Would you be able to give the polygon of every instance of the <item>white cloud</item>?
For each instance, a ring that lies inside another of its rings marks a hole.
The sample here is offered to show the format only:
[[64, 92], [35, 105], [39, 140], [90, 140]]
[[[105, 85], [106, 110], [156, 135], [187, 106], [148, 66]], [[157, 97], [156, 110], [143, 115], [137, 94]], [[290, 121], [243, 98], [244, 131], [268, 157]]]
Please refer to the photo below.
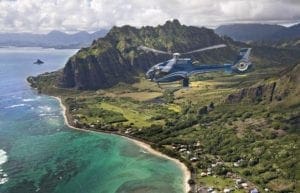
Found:
[[205, 26], [214, 26], [225, 23], [240, 22], [286, 23], [294, 23], [300, 21], [300, 0], [195, 0], [13, 0], [0, 0], [0, 32], [20, 32], [24, 31], [37, 32], [46, 32], [54, 29], [66, 31], [76, 31], [81, 30], [94, 31], [103, 28], [109, 28], [114, 25], [122, 25], [127, 24], [137, 26], [163, 24], [167, 19], [177, 18], [183, 23], [188, 25]]

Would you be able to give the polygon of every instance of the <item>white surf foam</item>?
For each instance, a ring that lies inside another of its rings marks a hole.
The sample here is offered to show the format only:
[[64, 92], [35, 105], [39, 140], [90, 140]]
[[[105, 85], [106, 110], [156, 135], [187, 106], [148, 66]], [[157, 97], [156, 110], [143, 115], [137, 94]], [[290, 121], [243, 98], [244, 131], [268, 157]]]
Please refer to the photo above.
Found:
[[23, 102], [29, 102], [37, 100], [33, 98], [29, 98], [27, 99], [22, 99]]
[[47, 113], [40, 113], [39, 116], [42, 117], [47, 116], [51, 117], [55, 114]]
[[0, 149], [0, 166], [6, 162], [8, 157], [7, 156], [6, 152], [2, 149]]
[[27, 106], [28, 105], [21, 103], [23, 104], [18, 104], [5, 107], [7, 109], [9, 109], [19, 107]]
[[140, 152], [145, 154], [149, 154], [148, 153], [146, 150], [142, 149], [140, 149]]
[[8, 177], [5, 177], [1, 178], [0, 176], [0, 185], [5, 183], [9, 180]]
[[36, 100], [40, 99], [40, 97], [36, 97], [34, 98], [23, 98], [22, 100], [23, 102], [27, 102], [38, 101]]
[[50, 107], [46, 105], [44, 106], [39, 106], [38, 108], [42, 110], [43, 111], [50, 112], [51, 111], [51, 107]]
[[0, 184], [2, 184], [6, 183], [9, 179], [7, 174], [5, 173], [4, 172], [2, 168], [1, 169], [1, 165], [5, 163], [6, 161], [7, 163], [8, 158], [7, 154], [4, 150], [0, 149]]

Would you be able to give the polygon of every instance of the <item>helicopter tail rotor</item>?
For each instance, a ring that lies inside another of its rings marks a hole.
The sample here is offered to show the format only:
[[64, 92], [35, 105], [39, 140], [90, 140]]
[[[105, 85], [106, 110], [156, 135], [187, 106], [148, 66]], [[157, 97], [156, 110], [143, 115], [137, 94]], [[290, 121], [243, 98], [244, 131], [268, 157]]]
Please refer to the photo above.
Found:
[[182, 87], [187, 88], [189, 87], [189, 78], [187, 77], [183, 79], [182, 82]]
[[243, 72], [247, 71], [252, 64], [251, 63], [249, 59], [250, 54], [251, 50], [251, 48], [244, 48], [240, 49], [240, 51], [236, 61], [234, 65], [233, 64], [233, 69], [239, 72]]

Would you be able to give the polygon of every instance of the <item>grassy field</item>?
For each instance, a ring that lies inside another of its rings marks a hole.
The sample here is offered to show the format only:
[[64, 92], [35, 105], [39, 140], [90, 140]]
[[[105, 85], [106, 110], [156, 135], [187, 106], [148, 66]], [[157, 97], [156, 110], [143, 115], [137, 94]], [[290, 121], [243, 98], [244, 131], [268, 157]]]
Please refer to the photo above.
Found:
[[234, 189], [234, 192], [239, 193], [243, 193], [247, 192], [247, 191], [240, 189], [233, 188], [235, 183], [233, 179], [217, 176], [211, 176], [201, 177], [199, 174], [196, 178], [200, 185], [208, 187], [212, 187], [218, 191], [221, 192], [226, 188], [229, 188]]
[[161, 125], [165, 123], [164, 122], [163, 120], [158, 120], [154, 121], [150, 119], [153, 117], [153, 112], [150, 111], [152, 110], [142, 109], [137, 106], [135, 107], [137, 108], [132, 107], [132, 105], [125, 104], [121, 105], [118, 106], [113, 104], [107, 103], [101, 103], [99, 107], [101, 108], [115, 112], [119, 112], [120, 113], [128, 120], [126, 123], [126, 124], [133, 125], [136, 127], [140, 127], [140, 128], [144, 127], [148, 127], [152, 125], [150, 124], [157, 124]]
[[125, 93], [118, 96], [122, 98], [126, 98], [128, 97], [134, 99], [132, 100], [141, 101], [147, 101], [152, 100], [156, 98], [158, 98], [162, 96], [162, 93], [160, 92], [147, 92], [143, 91], [141, 92], [137, 92]]

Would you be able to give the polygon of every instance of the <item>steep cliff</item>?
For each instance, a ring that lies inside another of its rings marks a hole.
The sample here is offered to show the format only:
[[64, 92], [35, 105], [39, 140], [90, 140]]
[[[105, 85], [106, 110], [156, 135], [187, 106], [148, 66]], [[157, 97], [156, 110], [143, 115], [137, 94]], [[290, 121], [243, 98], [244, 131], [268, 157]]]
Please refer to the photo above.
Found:
[[297, 64], [290, 67], [279, 73], [277, 77], [270, 80], [268, 80], [258, 83], [252, 87], [246, 88], [241, 89], [239, 92], [229, 95], [226, 100], [227, 103], [248, 102], [263, 102], [268, 103], [273, 101], [278, 102], [288, 99], [290, 101], [284, 101], [292, 105], [299, 105], [299, 101], [300, 93], [300, 76], [299, 78], [300, 70], [300, 64]]
[[[131, 26], [113, 27], [105, 37], [94, 41], [90, 47], [79, 50], [77, 54], [70, 58], [63, 70], [63, 74], [61, 78], [61, 86], [70, 88], [85, 89], [93, 89], [106, 88], [114, 85], [120, 82], [125, 82], [129, 83], [134, 81], [134, 76], [139, 73], [144, 72], [151, 66], [161, 61], [169, 59], [171, 56], [158, 55], [151, 53], [147, 53], [137, 50], [138, 45], [144, 45], [158, 49], [172, 51], [182, 52], [199, 48], [215, 44], [226, 43], [226, 41], [217, 35], [210, 29], [181, 25], [177, 19], [172, 21], [167, 21], [164, 25], [160, 25], [156, 27], [152, 27], [146, 26], [139, 29]], [[234, 51], [230, 46], [221, 50], [210, 51], [200, 54], [195, 54], [191, 57], [201, 62], [217, 62], [232, 59], [234, 56]]]
[[[182, 25], [176, 20], [172, 21], [167, 21], [164, 25], [160, 25], [156, 27], [147, 26], [139, 28], [129, 26], [117, 27], [113, 27], [104, 38], [100, 38], [94, 41], [90, 47], [80, 49], [76, 54], [69, 59], [64, 68], [62, 75], [58, 76], [59, 81], [58, 86], [68, 88], [72, 88], [84, 90], [94, 90], [111, 87], [121, 82], [130, 83], [134, 82], [138, 74], [143, 73], [151, 66], [159, 62], [169, 59], [171, 56], [143, 52], [136, 48], [141, 45], [172, 52], [184, 52], [216, 44], [228, 44], [226, 48], [201, 53], [197, 53], [187, 56], [204, 64], [229, 62], [234, 60], [238, 48], [243, 47], [249, 47], [249, 45], [240, 42], [236, 42], [229, 38], [224, 37], [220, 37], [211, 29]], [[262, 68], [279, 64], [293, 64], [300, 61], [300, 56], [296, 50], [272, 48], [264, 46], [253, 46], [252, 58], [257, 68]]]

